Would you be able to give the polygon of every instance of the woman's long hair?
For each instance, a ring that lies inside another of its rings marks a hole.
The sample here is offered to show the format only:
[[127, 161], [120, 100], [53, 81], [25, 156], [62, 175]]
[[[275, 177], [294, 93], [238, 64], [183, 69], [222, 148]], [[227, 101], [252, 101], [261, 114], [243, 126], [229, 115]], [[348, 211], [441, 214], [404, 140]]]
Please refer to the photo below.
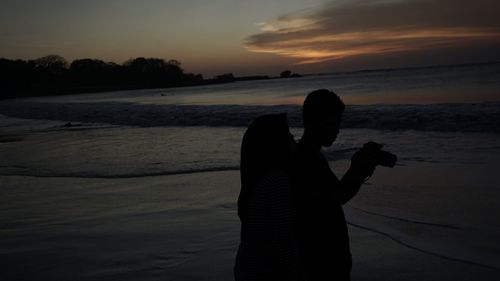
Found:
[[251, 123], [244, 135], [241, 147], [240, 171], [241, 179], [241, 189], [238, 201], [238, 214], [242, 222], [246, 219], [247, 211], [248, 199], [254, 188], [266, 173], [276, 169], [285, 169], [289, 161], [289, 142], [290, 134], [286, 116], [285, 114], [271, 114], [258, 117]]

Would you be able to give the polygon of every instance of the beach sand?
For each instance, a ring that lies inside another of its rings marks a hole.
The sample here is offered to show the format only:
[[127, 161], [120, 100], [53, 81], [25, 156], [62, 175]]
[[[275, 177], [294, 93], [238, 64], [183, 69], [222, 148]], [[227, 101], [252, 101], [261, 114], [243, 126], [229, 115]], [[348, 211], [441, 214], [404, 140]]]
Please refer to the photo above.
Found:
[[[232, 269], [239, 240], [239, 222], [236, 212], [236, 201], [239, 190], [239, 171], [222, 171], [175, 175], [109, 179], [58, 177], [1, 176], [0, 219], [0, 280], [232, 280]], [[344, 207], [349, 226], [353, 261], [352, 280], [500, 280], [500, 230], [498, 197], [500, 193], [493, 178], [495, 174], [494, 167], [485, 171], [484, 166], [440, 164], [411, 162], [393, 169], [379, 168], [376, 174], [352, 201]], [[338, 171], [345, 169], [346, 162], [335, 162]]]

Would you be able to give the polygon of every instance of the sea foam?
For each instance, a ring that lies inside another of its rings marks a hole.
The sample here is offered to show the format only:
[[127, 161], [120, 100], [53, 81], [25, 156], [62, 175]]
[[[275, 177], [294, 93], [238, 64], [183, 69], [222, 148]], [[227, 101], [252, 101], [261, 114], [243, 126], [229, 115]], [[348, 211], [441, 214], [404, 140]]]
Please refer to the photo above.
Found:
[[[100, 123], [122, 126], [152, 127], [175, 126], [246, 127], [256, 116], [273, 113], [287, 113], [291, 127], [302, 127], [301, 109], [300, 105], [168, 105], [124, 103], [50, 103], [19, 101], [5, 101], [0, 104], [0, 114], [11, 117], [32, 119], [59, 120], [71, 122]], [[486, 102], [484, 103], [460, 103], [413, 105], [348, 105], [342, 121], [342, 128], [361, 128], [396, 131], [401, 130], [410, 130], [448, 132], [479, 132], [500, 133], [500, 102]]]

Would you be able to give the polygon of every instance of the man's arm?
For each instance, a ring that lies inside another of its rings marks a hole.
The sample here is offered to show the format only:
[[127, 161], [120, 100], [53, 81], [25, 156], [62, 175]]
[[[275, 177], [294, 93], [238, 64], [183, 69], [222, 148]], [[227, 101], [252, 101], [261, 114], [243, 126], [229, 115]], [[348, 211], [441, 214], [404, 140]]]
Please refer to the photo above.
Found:
[[350, 167], [339, 182], [339, 187], [335, 193], [335, 197], [338, 202], [343, 205], [353, 198], [358, 192], [361, 186], [365, 181], [368, 177], [372, 175], [374, 171], [376, 166], [372, 156], [364, 151], [360, 150], [354, 154], [352, 158]]

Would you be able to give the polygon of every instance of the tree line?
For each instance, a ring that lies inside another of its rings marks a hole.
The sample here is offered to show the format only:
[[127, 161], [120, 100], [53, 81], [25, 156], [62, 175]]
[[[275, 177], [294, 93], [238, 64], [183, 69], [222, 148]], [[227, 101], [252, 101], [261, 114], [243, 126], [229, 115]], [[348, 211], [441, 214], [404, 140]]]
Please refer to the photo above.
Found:
[[185, 73], [178, 60], [166, 60], [158, 58], [148, 58], [140, 57], [129, 60], [122, 64], [87, 58], [74, 60], [70, 63], [60, 55], [49, 55], [33, 60], [13, 60], [0, 58], [0, 87], [1, 91], [0, 98], [27, 96], [52, 95], [124, 89], [155, 88], [171, 87], [203, 84], [204, 80], [202, 74]]

